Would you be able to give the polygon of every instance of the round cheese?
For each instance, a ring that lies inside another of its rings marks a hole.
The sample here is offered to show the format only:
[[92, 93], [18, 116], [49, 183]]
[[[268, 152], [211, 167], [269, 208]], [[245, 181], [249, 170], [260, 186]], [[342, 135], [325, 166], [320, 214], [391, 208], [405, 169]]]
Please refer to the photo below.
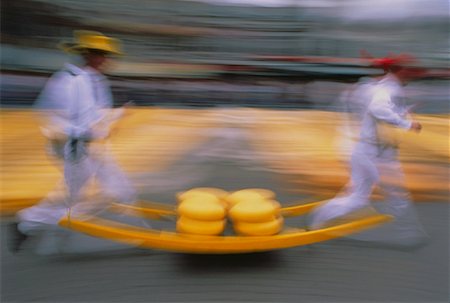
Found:
[[238, 234], [248, 236], [269, 236], [274, 235], [278, 233], [282, 230], [284, 221], [282, 217], [276, 217], [275, 219], [265, 222], [256, 223], [238, 222], [240, 221], [234, 223], [234, 229]]
[[176, 228], [177, 232], [181, 233], [201, 235], [218, 235], [222, 233], [225, 228], [226, 224], [226, 220], [208, 221], [194, 220], [184, 216], [182, 216], [177, 219]]
[[233, 221], [254, 222], [263, 222], [273, 220], [273, 218], [278, 216], [280, 211], [280, 205], [277, 201], [271, 200], [264, 200], [260, 199], [258, 200], [248, 200], [238, 203], [231, 208], [229, 212], [229, 216]]
[[275, 193], [269, 190], [264, 189], [260, 189], [254, 188], [256, 189], [247, 189], [241, 190], [234, 192], [226, 197], [226, 201], [232, 206], [238, 203], [245, 201], [251, 200], [272, 199], [275, 197]]
[[182, 201], [178, 206], [177, 211], [179, 216], [185, 216], [193, 219], [209, 221], [221, 220], [225, 218], [226, 214], [226, 208], [217, 198], [213, 196], [209, 196], [199, 195], [200, 196], [195, 196]]
[[211, 196], [211, 195], [215, 197], [226, 206], [228, 206], [228, 203], [224, 199], [228, 196], [228, 192], [218, 188], [204, 187], [200, 187], [198, 188], [194, 188], [184, 192], [178, 193], [176, 196], [179, 204], [182, 201], [192, 197], [203, 196]]

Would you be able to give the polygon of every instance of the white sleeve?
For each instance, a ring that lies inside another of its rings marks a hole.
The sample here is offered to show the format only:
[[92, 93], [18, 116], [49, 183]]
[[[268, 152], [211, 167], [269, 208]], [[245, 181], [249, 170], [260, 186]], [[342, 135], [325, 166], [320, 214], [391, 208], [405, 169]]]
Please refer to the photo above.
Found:
[[100, 88], [102, 92], [100, 98], [100, 100], [98, 100], [99, 104], [102, 108], [112, 108], [113, 106], [113, 95], [112, 95], [110, 82], [104, 76], [101, 81], [99, 83], [99, 88]]
[[376, 93], [373, 98], [369, 105], [369, 113], [377, 119], [381, 121], [404, 129], [408, 129], [411, 127], [412, 121], [404, 118], [399, 114], [394, 111], [394, 104], [392, 103], [391, 98], [388, 92], [383, 90]]
[[64, 135], [67, 137], [81, 137], [88, 136], [89, 132], [89, 125], [80, 125], [77, 121], [77, 115], [79, 102], [78, 97], [79, 90], [77, 80], [78, 82], [77, 76], [74, 76], [66, 72], [59, 72], [50, 78], [35, 104], [35, 108], [39, 110], [44, 120], [46, 134], [55, 134]]

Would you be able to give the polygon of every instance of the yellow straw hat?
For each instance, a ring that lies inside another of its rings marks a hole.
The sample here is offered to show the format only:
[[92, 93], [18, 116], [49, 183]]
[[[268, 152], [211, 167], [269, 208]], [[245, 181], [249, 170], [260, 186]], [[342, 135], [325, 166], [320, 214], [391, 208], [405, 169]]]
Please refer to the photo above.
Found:
[[122, 55], [120, 40], [106, 36], [99, 32], [93, 31], [82, 30], [78, 30], [74, 32], [74, 40], [70, 42], [62, 42], [57, 46], [63, 50], [70, 53], [79, 53], [87, 49], [99, 50], [108, 53], [116, 55]]

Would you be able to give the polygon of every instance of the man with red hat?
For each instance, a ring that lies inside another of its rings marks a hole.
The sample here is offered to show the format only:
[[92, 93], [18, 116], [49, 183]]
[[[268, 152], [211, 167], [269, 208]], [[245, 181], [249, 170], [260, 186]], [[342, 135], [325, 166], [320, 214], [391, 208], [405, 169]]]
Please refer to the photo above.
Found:
[[[110, 55], [121, 55], [120, 42], [115, 39], [93, 31], [74, 31], [74, 41], [61, 43], [60, 48], [69, 53], [75, 54], [80, 60], [79, 64], [66, 63], [63, 69], [55, 74], [50, 78], [36, 103], [37, 108], [43, 118], [43, 133], [49, 140], [51, 153], [63, 162], [64, 184], [65, 193], [63, 199], [54, 199], [54, 193], [35, 206], [20, 211], [17, 215], [19, 222], [12, 226], [16, 236], [12, 244], [12, 250], [17, 251], [25, 238], [35, 230], [39, 230], [44, 226], [56, 225], [63, 216], [80, 216], [90, 214], [105, 209], [105, 201], [109, 202], [134, 203], [136, 196], [135, 192], [126, 176], [108, 154], [105, 147], [100, 142], [108, 137], [112, 122], [116, 120], [122, 115], [123, 109], [112, 109], [112, 94], [107, 80], [103, 73]], [[96, 201], [91, 201], [84, 195], [88, 185], [95, 180], [101, 189], [101, 197]]]
[[[426, 234], [418, 221], [407, 191], [403, 187], [404, 176], [398, 158], [398, 143], [395, 139], [382, 135], [396, 132], [393, 128], [397, 128], [416, 132], [420, 132], [422, 127], [420, 123], [411, 119], [408, 114], [403, 87], [415, 76], [407, 66], [412, 60], [410, 56], [399, 56], [373, 60], [374, 65], [383, 69], [385, 73], [370, 90], [366, 95], [368, 99], [365, 107], [361, 113], [360, 129], [358, 141], [353, 149], [350, 162], [351, 170], [351, 177], [350, 192], [335, 198], [315, 209], [312, 214], [310, 228], [315, 229], [321, 228], [337, 220], [347, 218], [352, 215], [375, 211], [370, 205], [370, 196], [375, 185], [380, 186], [388, 203], [387, 212], [397, 218], [388, 234], [380, 235], [377, 240], [395, 241], [399, 240], [409, 244], [420, 242], [426, 238]], [[392, 127], [386, 129], [386, 124]]]

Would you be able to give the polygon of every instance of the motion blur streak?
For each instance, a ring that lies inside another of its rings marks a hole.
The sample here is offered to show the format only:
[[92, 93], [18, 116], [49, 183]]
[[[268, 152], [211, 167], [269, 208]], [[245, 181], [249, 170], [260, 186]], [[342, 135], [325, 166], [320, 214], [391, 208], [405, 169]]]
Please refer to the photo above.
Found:
[[[279, 172], [292, 184], [292, 190], [324, 197], [334, 195], [348, 179], [347, 162], [349, 154], [344, 145], [345, 141], [338, 127], [345, 118], [343, 113], [316, 111], [294, 111], [250, 109], [182, 109], [141, 108], [129, 110], [130, 114], [118, 125], [108, 144], [114, 156], [129, 175], [141, 192], [154, 190], [158, 187], [178, 189], [183, 183], [183, 179], [202, 175], [200, 163], [212, 159], [227, 158], [237, 161], [257, 161], [263, 165], [254, 169], [267, 169]], [[2, 213], [10, 213], [36, 202], [54, 188], [61, 174], [56, 163], [45, 154], [45, 140], [39, 131], [34, 112], [27, 110], [5, 110], [1, 111], [2, 121], [2, 191], [1, 195]], [[445, 202], [448, 198], [447, 168], [449, 163], [448, 136], [449, 115], [417, 115], [425, 127], [421, 135], [402, 133], [401, 158], [406, 175], [407, 186], [416, 201], [439, 200]], [[194, 160], [177, 175], [178, 183], [164, 171], [178, 160], [195, 155]], [[20, 138], [33, 138], [33, 147], [27, 141]]]

